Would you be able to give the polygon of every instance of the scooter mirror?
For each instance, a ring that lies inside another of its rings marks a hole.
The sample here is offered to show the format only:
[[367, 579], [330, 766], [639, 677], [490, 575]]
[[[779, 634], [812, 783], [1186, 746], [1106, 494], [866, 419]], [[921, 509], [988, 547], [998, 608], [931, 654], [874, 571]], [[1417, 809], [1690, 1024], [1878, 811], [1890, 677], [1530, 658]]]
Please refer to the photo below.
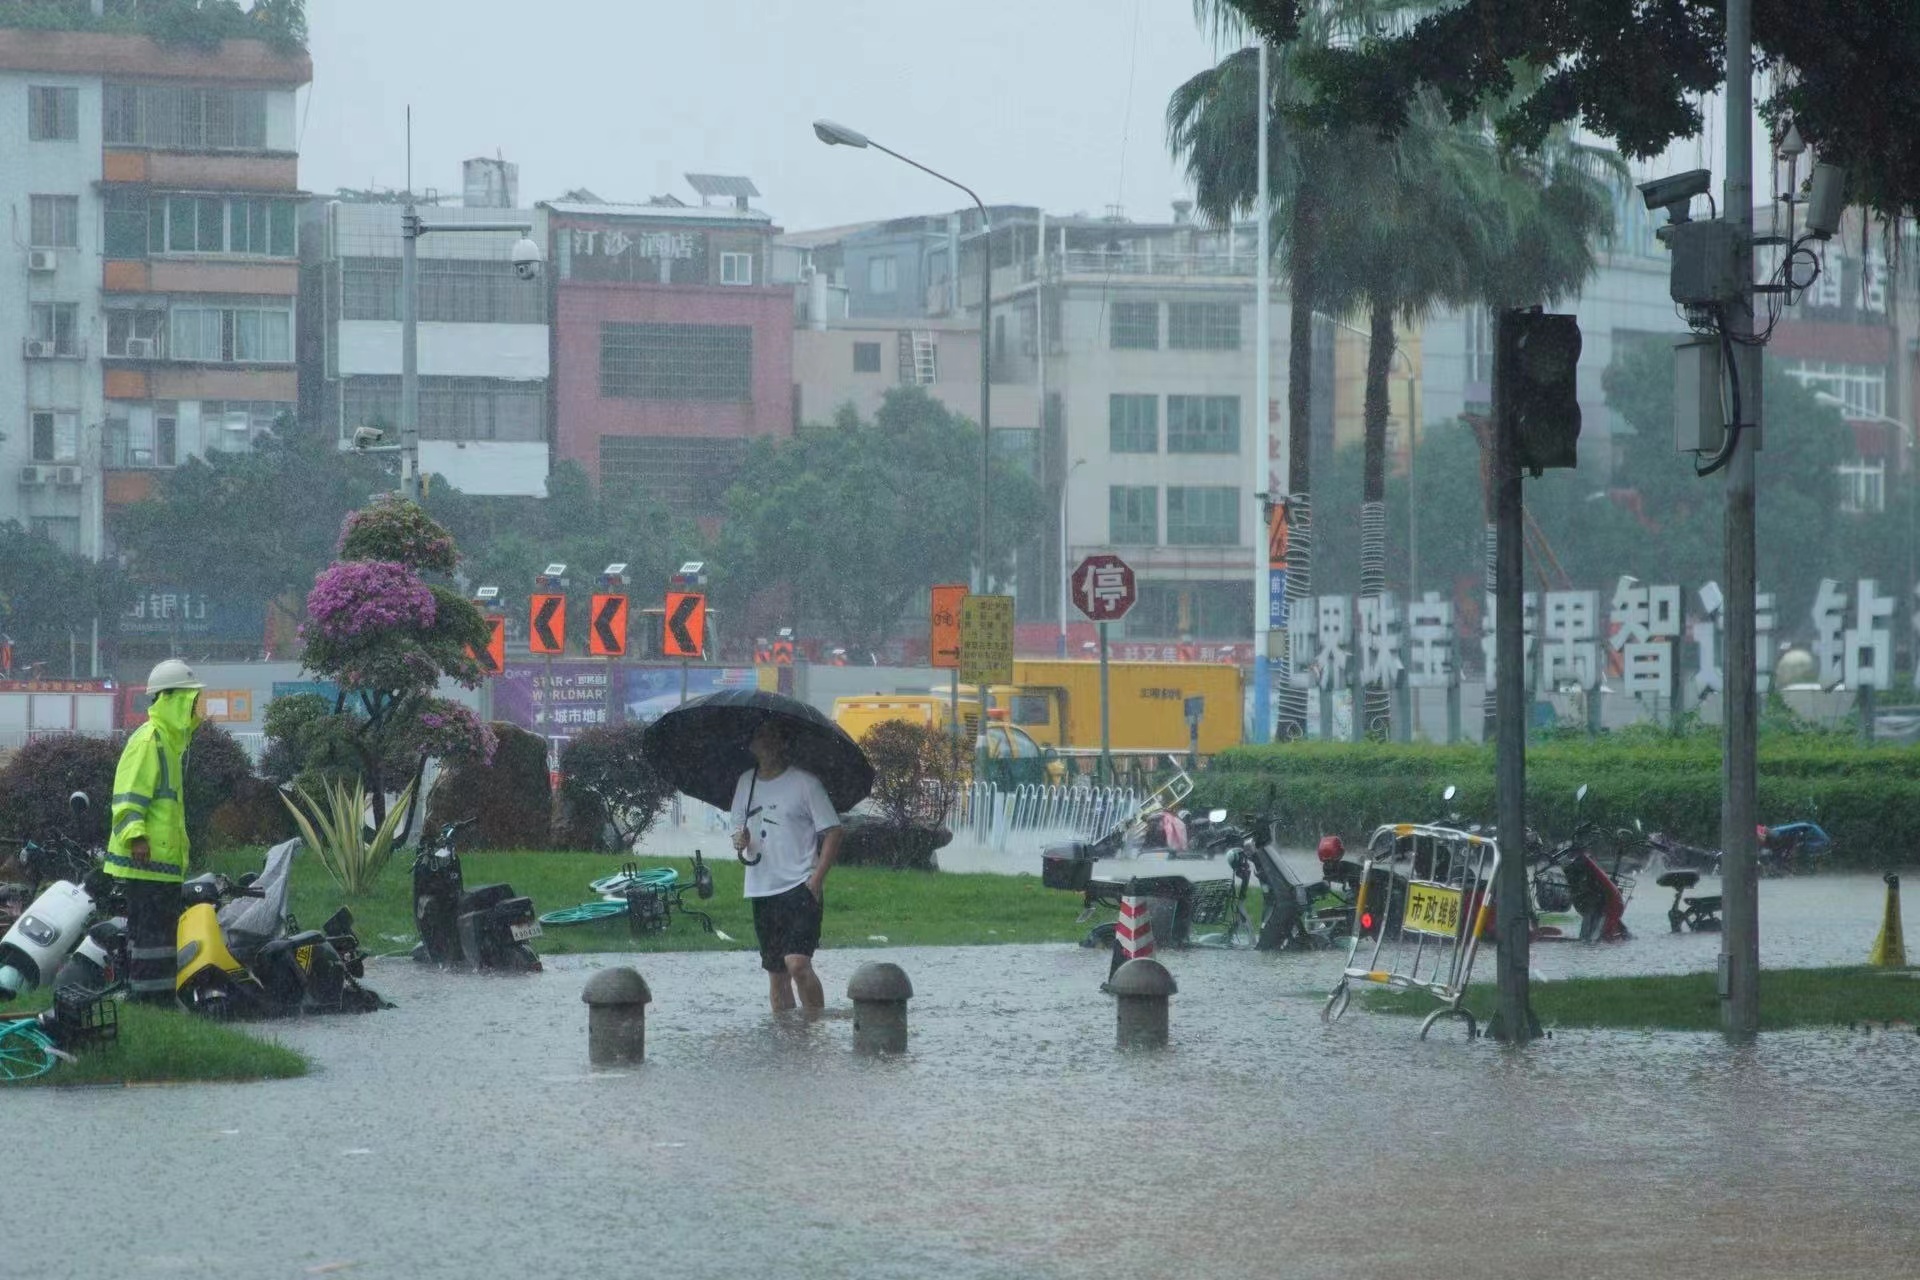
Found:
[[1589, 790], [1588, 785], [1583, 783], [1576, 789], [1576, 802], [1583, 802], [1587, 795]]
[[1225, 808], [1217, 808], [1209, 811], [1207, 816], [1210, 823], [1216, 825], [1222, 824], [1227, 820], [1228, 812]]
[[90, 799], [85, 791], [74, 791], [69, 798], [69, 804], [71, 812], [76, 819], [83, 818], [90, 808]]
[[1443, 790], [1442, 798], [1444, 802], [1449, 802], [1453, 801], [1457, 793], [1457, 787], [1450, 785]]

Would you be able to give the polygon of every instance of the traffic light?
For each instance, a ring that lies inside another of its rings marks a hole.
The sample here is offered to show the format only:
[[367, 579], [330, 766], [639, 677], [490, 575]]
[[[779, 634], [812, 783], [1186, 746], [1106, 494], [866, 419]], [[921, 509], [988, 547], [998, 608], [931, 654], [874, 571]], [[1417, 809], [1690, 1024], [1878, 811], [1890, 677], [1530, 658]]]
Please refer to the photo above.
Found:
[[1496, 367], [1497, 413], [1512, 445], [1518, 466], [1538, 477], [1545, 468], [1576, 468], [1581, 416], [1577, 392], [1577, 372], [1582, 342], [1576, 316], [1512, 309], [1501, 314]]

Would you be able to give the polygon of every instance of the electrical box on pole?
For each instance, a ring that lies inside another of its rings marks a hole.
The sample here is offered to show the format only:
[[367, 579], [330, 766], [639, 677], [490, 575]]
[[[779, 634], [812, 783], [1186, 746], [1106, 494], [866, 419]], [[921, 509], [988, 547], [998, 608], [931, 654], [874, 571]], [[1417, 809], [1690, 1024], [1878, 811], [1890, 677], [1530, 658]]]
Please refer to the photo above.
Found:
[[1499, 329], [1496, 414], [1502, 416], [1520, 468], [1538, 477], [1545, 468], [1576, 468], [1581, 419], [1576, 376], [1583, 341], [1574, 315], [1549, 314], [1534, 310], [1507, 311]]
[[1684, 454], [1715, 455], [1723, 448], [1726, 431], [1726, 416], [1722, 400], [1723, 367], [1721, 342], [1716, 335], [1679, 342], [1675, 347], [1674, 427], [1677, 451]]

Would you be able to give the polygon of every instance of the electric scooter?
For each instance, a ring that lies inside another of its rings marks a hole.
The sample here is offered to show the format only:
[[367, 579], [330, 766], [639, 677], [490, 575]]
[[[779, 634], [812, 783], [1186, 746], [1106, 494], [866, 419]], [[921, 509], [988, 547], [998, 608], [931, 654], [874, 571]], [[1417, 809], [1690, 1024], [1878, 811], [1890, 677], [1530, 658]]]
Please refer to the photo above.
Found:
[[[116, 886], [94, 856], [69, 837], [59, 835], [49, 846], [28, 842], [18, 860], [38, 891], [27, 908], [0, 939], [0, 1002], [49, 985], [59, 987], [70, 956], [86, 947], [90, 962], [103, 972], [97, 990], [111, 984], [124, 962], [124, 925], [118, 926], [118, 960], [114, 949], [115, 925], [96, 922], [115, 896]], [[86, 793], [74, 791], [68, 801], [77, 822], [91, 806]], [[96, 928], [100, 931], [97, 943], [91, 937]]]
[[1699, 873], [1691, 870], [1667, 871], [1655, 880], [1660, 887], [1674, 889], [1674, 899], [1667, 914], [1672, 932], [1679, 933], [1686, 929], [1696, 932], [1719, 932], [1722, 928], [1722, 895], [1685, 896], [1700, 880]]
[[457, 833], [477, 819], [446, 824], [432, 850], [423, 843], [413, 862], [414, 917], [420, 940], [413, 952], [414, 960], [450, 967], [483, 971], [538, 972], [543, 966], [527, 942], [543, 933], [530, 897], [516, 896], [509, 884], [492, 884], [465, 891], [461, 865], [455, 846]]

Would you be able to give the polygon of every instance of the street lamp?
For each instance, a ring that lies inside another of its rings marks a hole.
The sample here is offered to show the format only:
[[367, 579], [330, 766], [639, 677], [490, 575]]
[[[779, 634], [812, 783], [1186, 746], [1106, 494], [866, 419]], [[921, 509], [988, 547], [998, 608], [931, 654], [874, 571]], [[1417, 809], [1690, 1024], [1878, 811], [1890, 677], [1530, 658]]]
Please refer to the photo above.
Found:
[[[988, 584], [988, 525], [990, 458], [991, 454], [990, 367], [992, 269], [992, 226], [984, 204], [972, 189], [957, 181], [877, 142], [849, 127], [825, 120], [815, 120], [812, 130], [823, 144], [878, 150], [960, 190], [973, 200], [980, 213], [985, 237], [982, 254], [982, 280], [980, 338], [980, 422], [982, 433], [979, 494], [979, 528], [976, 553], [978, 561], [974, 590], [984, 592]], [[985, 702], [983, 697], [982, 734], [985, 729]]]
[[1069, 570], [1068, 521], [1068, 490], [1073, 473], [1088, 460], [1081, 457], [1071, 464], [1061, 482], [1059, 543], [1060, 561], [1058, 656], [1063, 659], [1067, 656], [1067, 637], [1069, 584], [1068, 579]]
[[402, 492], [410, 502], [420, 501], [419, 433], [419, 392], [417, 370], [417, 326], [418, 306], [417, 239], [431, 232], [520, 232], [520, 238], [511, 246], [510, 257], [517, 276], [525, 282], [539, 279], [545, 256], [531, 236], [532, 224], [519, 222], [480, 222], [428, 223], [421, 218], [410, 195], [402, 215], [401, 319], [402, 323], [402, 380], [400, 405]]

